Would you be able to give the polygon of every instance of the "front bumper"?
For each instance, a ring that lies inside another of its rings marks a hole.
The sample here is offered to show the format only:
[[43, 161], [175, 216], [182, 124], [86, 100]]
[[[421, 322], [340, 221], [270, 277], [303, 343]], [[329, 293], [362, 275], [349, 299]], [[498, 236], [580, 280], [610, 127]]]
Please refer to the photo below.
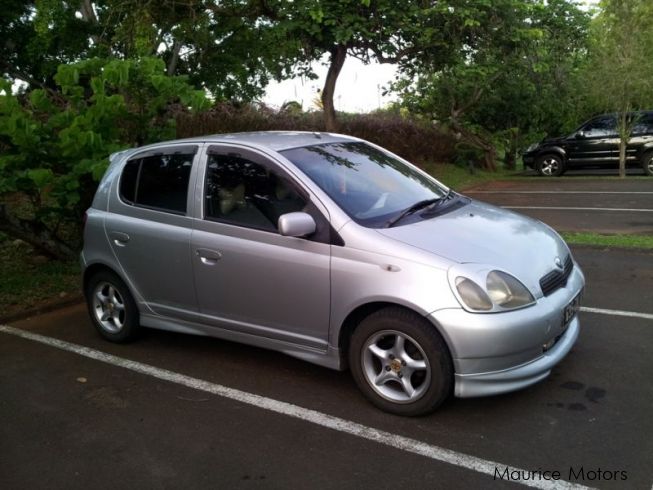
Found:
[[455, 374], [455, 387], [454, 392], [456, 397], [471, 397], [493, 395], [518, 390], [541, 381], [549, 375], [552, 368], [566, 356], [578, 338], [580, 325], [577, 315], [571, 322], [563, 336], [559, 339], [553, 348], [534, 361], [507, 370], [486, 373], [461, 375]]
[[531, 168], [534, 168], [536, 159], [535, 154], [531, 153], [527, 154], [522, 155], [522, 160], [524, 165]]
[[[429, 316], [438, 327], [450, 349], [454, 363], [455, 377], [454, 395], [458, 397], [470, 397], [500, 394], [524, 388], [547, 377], [552, 369], [571, 349], [579, 335], [580, 325], [577, 313], [567, 325], [563, 325], [563, 310], [584, 287], [584, 276], [576, 264], [566, 286], [545, 297], [539, 298], [536, 305], [514, 311], [490, 314], [473, 314], [460, 309], [448, 309], [436, 311]], [[552, 347], [547, 345], [552, 341], [556, 341]]]

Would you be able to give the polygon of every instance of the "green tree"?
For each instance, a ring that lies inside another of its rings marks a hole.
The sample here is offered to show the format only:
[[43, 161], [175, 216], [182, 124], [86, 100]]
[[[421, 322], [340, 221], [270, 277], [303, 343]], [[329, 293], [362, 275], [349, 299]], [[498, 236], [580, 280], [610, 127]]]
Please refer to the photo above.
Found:
[[281, 77], [290, 72], [291, 64], [285, 55], [289, 41], [282, 32], [260, 18], [257, 13], [264, 2], [231, 0], [220, 2], [212, 0], [163, 0], [155, 2], [143, 0], [79, 0], [75, 2], [60, 0], [39, 0], [29, 1], [7, 0], [0, 14], [0, 71], [7, 79], [27, 82], [30, 88], [58, 89], [53, 77], [61, 63], [72, 63], [92, 57], [128, 59], [146, 56], [160, 58], [165, 62], [168, 75], [186, 75], [195, 86], [208, 89], [215, 99], [250, 100], [261, 95], [271, 77]]
[[591, 44], [589, 60], [579, 78], [579, 84], [586, 94], [585, 106], [589, 112], [599, 112], [614, 111], [617, 115], [620, 144], [619, 172], [621, 177], [625, 177], [626, 150], [636, 119], [629, 115], [630, 110], [649, 109], [653, 106], [653, 32], [650, 27], [653, 22], [653, 4], [648, 0], [603, 0], [600, 4], [601, 12], [594, 20], [591, 27]]
[[200, 109], [209, 105], [204, 92], [195, 90], [184, 77], [166, 75], [163, 61], [156, 58], [143, 58], [139, 60], [108, 60], [93, 58], [78, 63], [61, 65], [53, 78], [59, 90], [33, 89], [28, 95], [12, 94], [10, 81], [2, 81], [0, 92], [0, 231], [28, 242], [43, 253], [56, 258], [71, 258], [78, 243], [82, 215], [90, 203], [98, 181], [106, 170], [110, 153], [132, 146], [174, 137], [175, 131], [174, 121], [166, 110], [171, 104]]
[[483, 166], [488, 169], [495, 169], [498, 148], [504, 152], [508, 166], [514, 166], [518, 149], [530, 140], [538, 139], [545, 133], [558, 131], [571, 120], [575, 122], [572, 83], [585, 52], [589, 17], [572, 2], [565, 0], [538, 1], [499, 0], [490, 4], [482, 1], [465, 3], [470, 12], [461, 12], [468, 20], [459, 34], [463, 48], [456, 59], [440, 69], [432, 64], [427, 53], [415, 57], [412, 68], [394, 88], [400, 92], [404, 106], [445, 126], [455, 134], [463, 145], [481, 153]]
[[356, 57], [366, 63], [374, 60], [381, 63], [410, 63], [410, 56], [421, 50], [430, 49], [432, 61], [449, 59], [459, 46], [449, 41], [447, 35], [448, 24], [459, 19], [454, 9], [448, 8], [458, 2], [425, 2], [397, 0], [300, 0], [289, 2], [282, 0], [271, 0], [260, 3], [256, 15], [268, 22], [280, 33], [295, 43], [286, 45], [286, 55], [293, 60], [297, 71], [311, 75], [310, 65], [328, 55], [328, 70], [321, 96], [326, 129], [332, 131], [337, 129], [336, 116], [333, 99], [338, 76], [348, 56]]

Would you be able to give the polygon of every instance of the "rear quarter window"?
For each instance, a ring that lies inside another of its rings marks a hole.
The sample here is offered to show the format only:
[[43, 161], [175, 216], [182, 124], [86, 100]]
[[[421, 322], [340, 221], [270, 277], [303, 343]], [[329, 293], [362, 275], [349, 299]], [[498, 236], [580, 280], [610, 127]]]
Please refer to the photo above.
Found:
[[189, 179], [197, 147], [184, 147], [184, 151], [177, 151], [173, 153], [148, 153], [127, 162], [124, 166], [120, 181], [119, 192], [121, 199], [128, 204], [179, 214], [186, 214]]

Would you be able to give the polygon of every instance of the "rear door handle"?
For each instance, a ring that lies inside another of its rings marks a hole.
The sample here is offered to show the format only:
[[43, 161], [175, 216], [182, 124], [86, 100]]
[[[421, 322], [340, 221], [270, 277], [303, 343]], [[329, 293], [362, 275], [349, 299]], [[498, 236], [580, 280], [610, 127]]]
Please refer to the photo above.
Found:
[[212, 265], [216, 264], [218, 260], [222, 257], [221, 253], [217, 251], [208, 249], [201, 248], [196, 250], [196, 254], [200, 259], [201, 262], [206, 265]]
[[116, 231], [108, 233], [111, 239], [112, 239], [117, 246], [125, 246], [129, 240], [130, 238], [128, 234], [121, 232], [114, 232]]

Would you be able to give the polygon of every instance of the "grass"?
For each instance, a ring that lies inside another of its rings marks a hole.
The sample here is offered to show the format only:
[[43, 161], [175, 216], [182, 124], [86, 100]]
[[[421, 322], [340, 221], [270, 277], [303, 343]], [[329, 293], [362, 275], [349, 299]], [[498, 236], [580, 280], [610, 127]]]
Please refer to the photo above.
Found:
[[51, 261], [39, 256], [30, 246], [25, 243], [9, 239], [6, 235], [0, 234], [0, 294], [0, 317], [6, 317], [49, 302], [73, 296], [80, 293], [80, 268], [78, 262], [67, 262]]
[[606, 235], [588, 232], [560, 232], [561, 235], [567, 243], [577, 245], [589, 245], [606, 247], [629, 248], [653, 250], [653, 236], [647, 235]]
[[460, 190], [474, 186], [478, 184], [499, 180], [510, 180], [523, 178], [523, 170], [508, 170], [501, 168], [494, 172], [490, 172], [475, 168], [473, 173], [467, 168], [458, 165], [450, 164], [443, 164], [427, 163], [421, 168], [441, 182], [455, 190]]

